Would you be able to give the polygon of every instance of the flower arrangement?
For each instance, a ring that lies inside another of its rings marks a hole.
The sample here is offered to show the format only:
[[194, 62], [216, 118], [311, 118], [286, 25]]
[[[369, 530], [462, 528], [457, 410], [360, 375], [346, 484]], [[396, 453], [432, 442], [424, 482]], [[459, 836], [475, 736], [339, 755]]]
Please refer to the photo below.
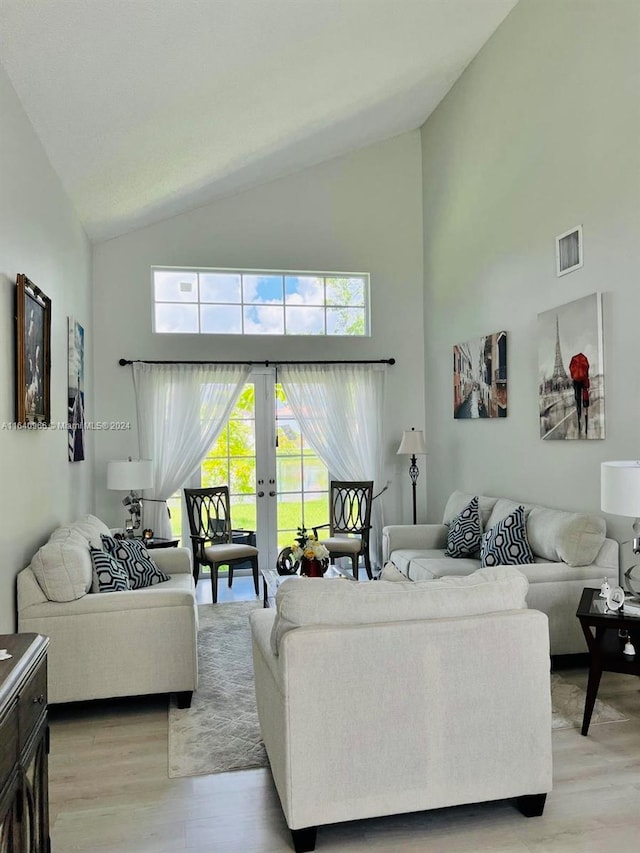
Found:
[[304, 558], [312, 560], [314, 559], [322, 561], [328, 559], [330, 553], [325, 546], [317, 540], [315, 536], [309, 534], [304, 526], [297, 527], [297, 535], [292, 546], [292, 555], [296, 561]]

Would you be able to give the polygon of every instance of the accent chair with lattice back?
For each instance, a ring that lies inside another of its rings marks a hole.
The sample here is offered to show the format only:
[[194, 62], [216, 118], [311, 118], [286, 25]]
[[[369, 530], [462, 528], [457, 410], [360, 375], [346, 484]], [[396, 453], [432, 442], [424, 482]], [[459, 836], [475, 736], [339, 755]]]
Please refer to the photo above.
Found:
[[197, 489], [184, 489], [193, 553], [193, 561], [194, 581], [198, 582], [200, 566], [209, 567], [211, 572], [212, 598], [213, 603], [217, 603], [218, 567], [228, 566], [228, 586], [232, 586], [234, 566], [240, 563], [251, 563], [256, 596], [258, 592], [258, 549], [252, 545], [234, 543], [231, 520], [229, 490], [227, 485], [209, 488]]
[[[329, 551], [331, 560], [343, 557], [351, 558], [353, 575], [357, 580], [359, 557], [363, 557], [366, 570], [369, 579], [373, 578], [369, 549], [371, 525], [371, 511], [373, 496], [373, 481], [343, 481], [333, 480], [330, 484], [330, 520], [328, 524], [320, 525], [313, 528], [314, 533]], [[317, 531], [329, 527], [329, 538], [320, 539]]]

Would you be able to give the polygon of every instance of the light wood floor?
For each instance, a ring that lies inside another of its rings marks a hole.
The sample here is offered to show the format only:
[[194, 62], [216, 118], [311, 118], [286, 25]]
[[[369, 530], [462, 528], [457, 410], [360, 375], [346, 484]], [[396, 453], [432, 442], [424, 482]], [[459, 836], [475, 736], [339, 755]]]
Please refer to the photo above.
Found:
[[[268, 769], [181, 779], [167, 778], [167, 702], [161, 697], [138, 699], [53, 707], [51, 716], [50, 792], [53, 853], [171, 853], [181, 851], [205, 853], [274, 853], [293, 849]], [[592, 726], [586, 739], [575, 729], [554, 731], [554, 785], [542, 818], [524, 819], [509, 802], [490, 803], [333, 825], [319, 829], [317, 853], [360, 853], [364, 851], [451, 853], [494, 851], [501, 853], [605, 853], [636, 853], [640, 848], [640, 678], [605, 673], [599, 695], [627, 715], [629, 721]], [[235, 578], [232, 592], [220, 583], [220, 601], [253, 598], [250, 578]], [[564, 670], [563, 676], [585, 687], [586, 669]], [[202, 602], [211, 601], [209, 580], [200, 580], [197, 597]], [[376, 721], [374, 712], [362, 724], [380, 725], [381, 737], [389, 720]]]

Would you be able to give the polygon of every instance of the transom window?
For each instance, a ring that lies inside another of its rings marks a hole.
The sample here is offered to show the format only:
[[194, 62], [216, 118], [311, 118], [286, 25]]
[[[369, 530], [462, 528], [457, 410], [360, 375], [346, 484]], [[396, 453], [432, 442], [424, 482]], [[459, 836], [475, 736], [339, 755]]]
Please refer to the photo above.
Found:
[[154, 268], [152, 272], [154, 311], [154, 332], [164, 334], [301, 335], [369, 336], [369, 275], [365, 273], [334, 273], [176, 268]]

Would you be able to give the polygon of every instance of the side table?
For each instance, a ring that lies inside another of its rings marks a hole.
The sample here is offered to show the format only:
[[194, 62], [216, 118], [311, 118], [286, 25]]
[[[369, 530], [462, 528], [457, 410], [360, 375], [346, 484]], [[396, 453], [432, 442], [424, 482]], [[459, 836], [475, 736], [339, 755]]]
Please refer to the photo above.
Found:
[[173, 538], [152, 537], [152, 539], [142, 540], [144, 545], [148, 550], [165, 548], [178, 547], [180, 541], [179, 537]]
[[[601, 678], [602, 672], [607, 671], [640, 676], [640, 616], [625, 616], [624, 612], [606, 612], [604, 601], [599, 595], [600, 589], [584, 588], [576, 614], [580, 622], [590, 652], [590, 664], [583, 722], [581, 734], [587, 736], [592, 714]], [[626, 641], [617, 635], [622, 628], [627, 631], [637, 651], [633, 658], [623, 655], [623, 648]]]

